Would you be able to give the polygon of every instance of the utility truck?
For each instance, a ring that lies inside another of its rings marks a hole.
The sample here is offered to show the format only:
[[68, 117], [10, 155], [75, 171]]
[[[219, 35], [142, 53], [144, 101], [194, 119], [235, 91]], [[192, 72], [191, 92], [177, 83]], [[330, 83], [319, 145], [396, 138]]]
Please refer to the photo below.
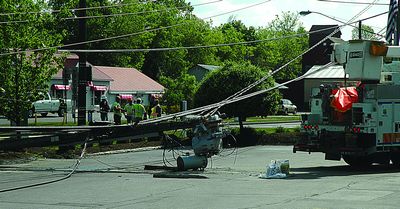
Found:
[[293, 151], [318, 152], [324, 152], [326, 160], [343, 160], [351, 166], [367, 166], [373, 163], [389, 164], [391, 160], [394, 165], [400, 166], [400, 61], [394, 61], [387, 63], [383, 62], [389, 58], [400, 58], [400, 46], [386, 46], [383, 42], [364, 40], [355, 40], [347, 41], [332, 39], [334, 43], [334, 51], [331, 57], [331, 61], [343, 66], [345, 73], [345, 77], [341, 83], [322, 84], [318, 89], [314, 90], [310, 102], [311, 110], [310, 114], [302, 115], [301, 131], [304, 135], [294, 146]]

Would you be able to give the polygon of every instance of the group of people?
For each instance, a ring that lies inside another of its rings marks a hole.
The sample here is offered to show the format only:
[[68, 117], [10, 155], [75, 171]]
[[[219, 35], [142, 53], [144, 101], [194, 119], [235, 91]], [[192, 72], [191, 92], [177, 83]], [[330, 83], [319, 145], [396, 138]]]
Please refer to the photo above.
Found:
[[[112, 111], [114, 114], [114, 123], [117, 125], [121, 125], [121, 119], [123, 114], [127, 120], [127, 124], [133, 123], [137, 123], [142, 120], [148, 118], [147, 112], [145, 108], [142, 104], [142, 100], [140, 98], [136, 99], [134, 104], [131, 98], [128, 102], [124, 107], [121, 107], [120, 101], [121, 99], [117, 96], [116, 100], [110, 108], [106, 98], [102, 96], [102, 100], [100, 104], [100, 115], [102, 121], [108, 121], [108, 112]], [[162, 113], [162, 109], [157, 99], [155, 105], [151, 110], [150, 116], [154, 118], [155, 117], [160, 117]]]

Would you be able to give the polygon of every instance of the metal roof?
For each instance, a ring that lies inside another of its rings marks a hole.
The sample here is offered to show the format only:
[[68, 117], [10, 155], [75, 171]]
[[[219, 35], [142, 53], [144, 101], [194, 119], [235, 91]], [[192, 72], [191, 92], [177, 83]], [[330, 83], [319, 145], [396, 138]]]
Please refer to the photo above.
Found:
[[343, 79], [345, 75], [345, 72], [343, 66], [339, 65], [331, 66], [324, 69], [319, 70], [317, 70], [323, 66], [321, 65], [314, 65], [313, 67], [306, 72], [306, 74], [313, 73], [311, 72], [318, 71], [314, 73], [305, 77], [305, 79], [320, 79], [322, 78], [327, 79], [325, 78], [332, 79]]
[[93, 66], [97, 69], [113, 79], [111, 82], [109, 90], [113, 93], [128, 93], [147, 92], [162, 93], [166, 89], [162, 85], [152, 79], [141, 72], [134, 68], [113, 67], [101, 66]]
[[[113, 78], [101, 71], [96, 67], [98, 66], [92, 66], [92, 80], [97, 81], [113, 81]], [[62, 75], [63, 69], [59, 69], [59, 70], [56, 74], [52, 76], [52, 79], [62, 79]], [[78, 64], [78, 62], [76, 65], [77, 68]]]
[[199, 64], [197, 65], [209, 71], [215, 70], [216, 69], [221, 68], [221, 66], [207, 65], [201, 64]]

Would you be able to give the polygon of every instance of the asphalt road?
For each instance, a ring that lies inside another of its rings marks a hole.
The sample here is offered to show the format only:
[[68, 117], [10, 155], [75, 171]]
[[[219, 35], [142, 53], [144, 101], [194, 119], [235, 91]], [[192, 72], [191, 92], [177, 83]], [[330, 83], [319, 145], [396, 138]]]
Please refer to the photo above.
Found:
[[[389, 167], [375, 166], [367, 170], [354, 170], [341, 161], [325, 161], [323, 154], [291, 153], [292, 147], [288, 146], [257, 146], [242, 148], [230, 155], [232, 150], [225, 150], [221, 156], [213, 157], [205, 171], [177, 172], [159, 170], [151, 171], [142, 169], [145, 164], [154, 165], [162, 165], [163, 150], [156, 150], [115, 154], [86, 156], [82, 161], [77, 173], [70, 178], [59, 182], [32, 188], [0, 193], [0, 208], [161, 208], [345, 208], [398, 208], [400, 204], [400, 170]], [[72, 167], [74, 160], [58, 159], [42, 159], [20, 164], [4, 165], [0, 167], [0, 190], [57, 179], [65, 176]], [[265, 172], [266, 164], [275, 159], [286, 159], [290, 160], [291, 174], [287, 179], [259, 179], [259, 174]], [[154, 178], [152, 174], [163, 173], [173, 177], [182, 176], [187, 178]], [[167, 152], [168, 159], [172, 157], [171, 152]], [[199, 179], [189, 177], [204, 177]]]

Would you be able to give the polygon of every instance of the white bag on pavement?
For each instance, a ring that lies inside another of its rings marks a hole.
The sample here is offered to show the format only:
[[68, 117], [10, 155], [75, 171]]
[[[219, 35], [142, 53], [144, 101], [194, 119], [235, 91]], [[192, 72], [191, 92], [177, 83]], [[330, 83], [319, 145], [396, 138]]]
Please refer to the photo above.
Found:
[[270, 179], [281, 178], [286, 178], [289, 173], [289, 160], [271, 160], [271, 161], [267, 166], [266, 174], [260, 174], [260, 178]]

